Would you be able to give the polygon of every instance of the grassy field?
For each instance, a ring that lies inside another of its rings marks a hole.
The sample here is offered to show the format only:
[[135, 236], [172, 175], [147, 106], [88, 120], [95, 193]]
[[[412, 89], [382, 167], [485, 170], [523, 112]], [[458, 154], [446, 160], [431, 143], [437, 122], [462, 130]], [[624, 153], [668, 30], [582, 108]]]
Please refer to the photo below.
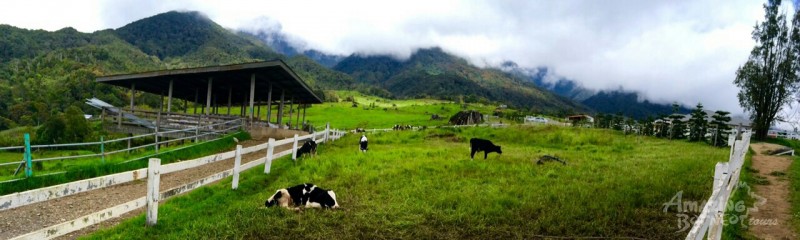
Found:
[[[333, 128], [345, 129], [364, 128], [390, 128], [395, 125], [432, 126], [447, 125], [449, 118], [458, 112], [464, 110], [476, 110], [484, 114], [491, 114], [496, 107], [482, 104], [468, 104], [466, 109], [461, 105], [447, 101], [428, 99], [394, 100], [365, 95], [354, 91], [336, 91], [341, 102], [327, 102], [320, 104], [316, 104], [306, 110], [306, 121], [313, 125], [318, 129], [323, 129], [326, 123], [330, 123]], [[277, 122], [277, 112], [278, 106], [274, 105], [270, 122]], [[267, 106], [262, 106], [260, 113], [261, 119], [266, 119], [267, 113]], [[231, 114], [241, 114], [241, 107], [231, 107]], [[284, 122], [288, 121], [288, 105], [285, 105]], [[357, 107], [353, 107], [353, 103], [345, 100], [349, 97], [354, 98], [357, 103]], [[431, 120], [431, 114], [437, 114], [443, 119], [437, 120]], [[227, 107], [220, 108], [219, 113], [227, 114]], [[297, 118], [297, 108], [292, 116], [293, 124]], [[189, 109], [190, 114], [195, 110]], [[494, 118], [492, 121], [501, 121]], [[302, 111], [300, 117], [302, 122]]]
[[[230, 178], [160, 204], [158, 226], [144, 227], [144, 214], [84, 238], [90, 239], [248, 239], [269, 238], [292, 239], [461, 239], [540, 238], [544, 236], [575, 237], [634, 237], [650, 239], [673, 239], [685, 237], [686, 232], [675, 232], [679, 229], [675, 208], [663, 211], [663, 204], [669, 202], [680, 190], [684, 201], [702, 201], [710, 195], [714, 163], [727, 160], [728, 150], [701, 144], [624, 135], [606, 130], [540, 126], [532, 127], [441, 129], [370, 134], [370, 152], [364, 154], [357, 152], [357, 136], [350, 135], [332, 144], [321, 145], [317, 158], [301, 160], [295, 165], [285, 158], [275, 162], [271, 174], [266, 175], [258, 168], [243, 172], [239, 190], [230, 190]], [[335, 190], [343, 209], [330, 211], [310, 210], [295, 212], [279, 208], [262, 208], [265, 201], [275, 190], [305, 182]], [[468, 141], [471, 137], [487, 138], [502, 146], [504, 155], [490, 154], [489, 159], [470, 160]], [[538, 166], [534, 160], [545, 154], [556, 155], [566, 160], [569, 164], [548, 163]]]

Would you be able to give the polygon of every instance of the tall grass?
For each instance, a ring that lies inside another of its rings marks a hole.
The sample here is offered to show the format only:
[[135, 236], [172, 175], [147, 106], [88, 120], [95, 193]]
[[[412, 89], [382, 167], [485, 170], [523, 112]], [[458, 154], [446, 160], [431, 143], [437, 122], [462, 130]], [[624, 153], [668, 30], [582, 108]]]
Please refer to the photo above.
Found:
[[249, 133], [240, 132], [216, 140], [200, 143], [193, 145], [172, 150], [165, 150], [158, 154], [150, 152], [144, 152], [137, 156], [132, 157], [124, 161], [108, 161], [104, 163], [97, 161], [93, 161], [70, 166], [68, 170], [62, 174], [34, 176], [15, 181], [0, 183], [0, 195], [2, 195], [44, 187], [111, 174], [133, 170], [147, 167], [149, 157], [157, 157], [161, 159], [164, 164], [200, 157], [232, 149], [236, 146], [232, 138], [236, 137], [240, 139], [250, 139]]
[[[539, 238], [543, 236], [580, 237], [637, 237], [651, 239], [672, 239], [685, 237], [686, 232], [679, 232], [674, 210], [664, 211], [662, 205], [683, 190], [683, 199], [701, 201], [710, 196], [714, 164], [727, 159], [728, 151], [700, 144], [621, 135], [611, 131], [587, 129], [546, 127], [512, 127], [496, 129], [479, 128], [445, 129], [370, 134], [370, 152], [363, 154], [357, 151], [358, 136], [350, 135], [332, 144], [321, 145], [317, 158], [300, 160], [296, 165], [284, 158], [273, 163], [272, 174], [266, 175], [257, 168], [243, 173], [239, 190], [230, 190], [228, 179], [161, 204], [158, 226], [144, 228], [144, 215], [86, 237], [90, 239], [123, 239], [136, 238], [185, 239], [227, 238], [244, 239], [272, 238], [335, 239], [462, 239]], [[260, 209], [274, 190], [305, 182], [309, 182], [335, 190], [343, 210], [329, 211], [308, 210], [296, 212], [278, 208]], [[472, 137], [486, 138], [503, 147], [503, 155], [490, 154], [489, 159], [469, 160], [468, 139]], [[567, 161], [567, 165], [552, 163], [537, 165], [534, 161], [543, 154], [556, 155]]]

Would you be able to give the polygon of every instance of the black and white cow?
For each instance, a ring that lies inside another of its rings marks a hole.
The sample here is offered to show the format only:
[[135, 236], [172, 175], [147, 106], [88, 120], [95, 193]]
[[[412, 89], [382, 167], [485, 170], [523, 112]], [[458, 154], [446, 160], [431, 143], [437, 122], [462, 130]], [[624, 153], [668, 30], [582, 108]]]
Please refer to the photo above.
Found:
[[297, 151], [297, 158], [302, 158], [300, 157], [304, 154], [309, 154], [313, 156], [317, 155], [316, 154], [317, 144], [314, 140], [309, 140], [311, 141], [306, 141]]
[[340, 208], [336, 199], [336, 194], [332, 191], [320, 188], [310, 183], [306, 183], [287, 188], [277, 190], [265, 203], [265, 207], [271, 207], [277, 205], [286, 208], [298, 210], [300, 207], [311, 208]]
[[495, 152], [499, 154], [502, 154], [501, 147], [493, 144], [491, 141], [483, 139], [475, 138], [471, 138], [470, 141], [470, 147], [471, 151], [470, 155], [472, 160], [474, 160], [474, 154], [477, 152], [483, 151], [485, 154], [484, 159], [486, 159], [488, 155], [488, 153], [493, 152]]
[[367, 135], [362, 135], [359, 142], [359, 147], [360, 151], [365, 152], [368, 150], [368, 140], [366, 136]]

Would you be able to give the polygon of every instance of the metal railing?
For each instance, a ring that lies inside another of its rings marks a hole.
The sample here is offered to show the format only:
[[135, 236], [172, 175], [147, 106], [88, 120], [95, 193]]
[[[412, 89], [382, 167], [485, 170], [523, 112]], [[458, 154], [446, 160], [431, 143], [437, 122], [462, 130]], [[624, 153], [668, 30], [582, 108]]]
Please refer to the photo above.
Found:
[[[0, 163], [0, 167], [12, 165], [19, 165], [14, 174], [15, 176], [24, 165], [27, 178], [32, 175], [32, 163], [59, 160], [63, 160], [100, 157], [101, 161], [105, 162], [105, 158], [110, 155], [146, 148], [153, 147], [157, 154], [160, 146], [179, 141], [190, 140], [197, 142], [201, 140], [212, 140], [233, 132], [242, 129], [243, 120], [238, 119], [234, 119], [208, 125], [198, 124], [196, 127], [164, 131], [160, 131], [157, 126], [154, 132], [116, 139], [106, 140], [101, 137], [100, 141], [94, 142], [54, 144], [30, 145], [26, 140], [26, 146], [13, 146], [0, 148], [0, 151], [5, 150], [24, 150], [22, 161]], [[101, 152], [97, 153], [69, 156], [63, 156], [49, 157], [33, 159], [32, 151], [35, 149], [58, 148], [83, 147], [90, 147], [97, 146]], [[125, 141], [129, 144], [126, 148], [110, 151], [106, 151], [106, 145]], [[136, 139], [144, 139], [145, 138], [154, 137], [154, 142], [136, 146], [132, 146], [131, 142]]]

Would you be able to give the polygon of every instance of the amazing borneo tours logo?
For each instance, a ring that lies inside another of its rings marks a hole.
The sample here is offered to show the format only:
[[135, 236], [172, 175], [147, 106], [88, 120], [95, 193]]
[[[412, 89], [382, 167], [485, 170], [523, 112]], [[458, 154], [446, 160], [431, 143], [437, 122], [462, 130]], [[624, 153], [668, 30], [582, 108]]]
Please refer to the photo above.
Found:
[[[757, 212], [759, 208], [767, 203], [767, 199], [756, 194], [746, 182], [740, 181], [736, 187], [736, 191], [743, 191], [746, 195], [744, 200], [735, 201], [729, 199], [724, 210], [725, 214], [723, 220], [723, 226], [739, 224], [745, 229], [749, 226], [760, 225], [777, 225], [777, 219], [757, 219], [749, 217], [751, 212]], [[689, 231], [706, 206], [707, 200], [697, 201], [687, 200], [683, 199], [683, 191], [679, 191], [667, 202], [663, 203], [663, 212], [668, 213], [674, 213], [677, 219], [677, 232], [682, 232]], [[748, 206], [746, 200], [752, 200], [752, 206]], [[710, 209], [712, 213], [716, 212], [714, 209]], [[708, 217], [714, 218], [713, 214]]]

